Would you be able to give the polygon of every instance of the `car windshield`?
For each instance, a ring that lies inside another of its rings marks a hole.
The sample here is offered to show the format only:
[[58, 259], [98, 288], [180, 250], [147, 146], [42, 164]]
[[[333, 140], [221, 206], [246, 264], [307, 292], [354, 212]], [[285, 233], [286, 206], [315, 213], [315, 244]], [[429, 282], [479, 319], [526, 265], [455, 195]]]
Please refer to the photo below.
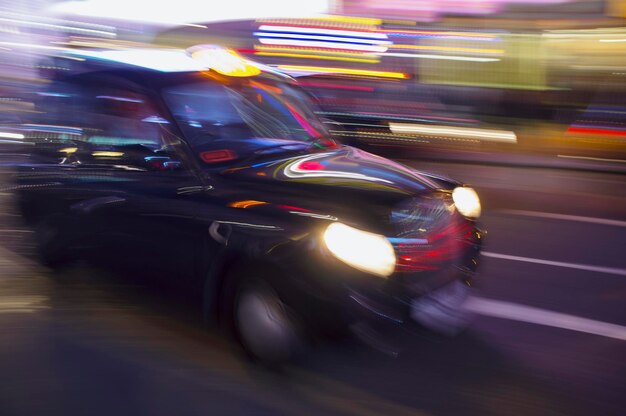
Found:
[[295, 87], [282, 83], [247, 79], [228, 86], [212, 82], [200, 82], [173, 86], [163, 90], [164, 99], [191, 146], [203, 162], [209, 164], [231, 161], [262, 154], [310, 149], [316, 147], [322, 148], [335, 145], [328, 137], [324, 126], [308, 105], [309, 98]]

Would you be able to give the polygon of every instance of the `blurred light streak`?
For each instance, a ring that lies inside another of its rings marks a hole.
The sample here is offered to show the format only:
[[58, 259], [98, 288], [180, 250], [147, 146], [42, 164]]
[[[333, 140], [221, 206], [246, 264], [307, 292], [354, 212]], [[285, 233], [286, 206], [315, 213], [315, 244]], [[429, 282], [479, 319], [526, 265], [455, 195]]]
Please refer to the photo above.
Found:
[[503, 54], [505, 51], [502, 49], [485, 49], [477, 48], [455, 47], [436, 46], [422, 45], [404, 45], [397, 44], [393, 45], [390, 45], [389, 48], [398, 49], [423, 50], [443, 51], [464, 52], [474, 53], [497, 54]]
[[267, 52], [257, 51], [254, 55], [263, 56], [286, 57], [294, 58], [311, 59], [331, 60], [336, 61], [354, 62], [365, 63], [377, 63], [380, 61], [377, 59], [357, 58], [353, 58], [337, 56], [331, 56], [308, 54], [303, 54], [280, 52]]
[[290, 214], [292, 214], [320, 219], [328, 220], [333, 221], [337, 221], [338, 219], [337, 217], [326, 214], [317, 214], [308, 212], [294, 211], [289, 211]]
[[142, 103], [143, 103], [143, 100], [139, 99], [135, 99], [124, 97], [120, 97], [104, 95], [97, 95], [96, 98], [99, 99], [106, 99], [123, 102]]
[[75, 57], [73, 57], [65, 55], [50, 55], [54, 57], [68, 59], [78, 61], [85, 61], [85, 58]]
[[[411, 121], [415, 122], [419, 121], [424, 122], [429, 122], [431, 123], [435, 121], [429, 119], [416, 117], [400, 116], [396, 114], [377, 112], [358, 112], [354, 113], [338, 112], [329, 112], [321, 111], [317, 114], [327, 115], [344, 116], [352, 116], [362, 118], [371, 118], [378, 119], [382, 116], [394, 120]], [[429, 118], [440, 120], [453, 121], [467, 123], [475, 123], [479, 122], [475, 119], [457, 118], [445, 117], [429, 116]]]
[[96, 38], [72, 36], [69, 41], [54, 41], [49, 43], [51, 44], [62, 45], [74, 47], [108, 49], [131, 49], [145, 48], [145, 44], [140, 42], [126, 41], [118, 39], [109, 42]]
[[307, 72], [316, 73], [324, 73], [367, 76], [398, 79], [408, 79], [409, 77], [407, 74], [398, 72], [378, 71], [372, 70], [363, 70], [347, 68], [320, 67], [310, 66], [280, 65], [279, 64], [278, 69], [289, 71]]
[[501, 60], [498, 58], [492, 58], [470, 57], [463, 56], [443, 55], [420, 54], [400, 53], [394, 53], [386, 52], [377, 54], [377, 55], [382, 56], [404, 57], [408, 58], [423, 59], [451, 60], [458, 61], [481, 62], [496, 62]]
[[152, 115], [144, 118], [141, 120], [142, 122], [158, 124], [169, 124], [169, 121], [163, 118], [156, 115]]
[[383, 29], [378, 31], [387, 34], [388, 36], [395, 35], [413, 35], [421, 37], [447, 38], [451, 37], [458, 38], [473, 38], [468, 40], [496, 40], [499, 38], [495, 35], [486, 33], [474, 32], [459, 32], [437, 31], [408, 30], [407, 30], [387, 30]]
[[394, 123], [389, 123], [390, 130], [394, 133], [413, 133], [429, 135], [451, 136], [492, 141], [517, 142], [517, 138], [514, 132], [499, 130], [490, 130], [471, 128], [439, 126], [412, 124]]
[[73, 51], [69, 48], [60, 47], [56, 46], [49, 46], [29, 43], [13, 42], [0, 42], [0, 45], [5, 45], [20, 48], [40, 49], [44, 50], [59, 51]]
[[276, 226], [270, 225], [255, 224], [238, 222], [233, 221], [219, 220], [220, 221], [216, 221], [216, 223], [223, 224], [229, 224], [258, 229], [265, 229], [282, 230], [282, 228]]
[[317, 17], [316, 20], [335, 22], [343, 23], [356, 24], [376, 26], [381, 24], [382, 20], [377, 18], [365, 17], [352, 16], [336, 15], [328, 15], [326, 16]]
[[66, 147], [68, 148], [63, 148], [59, 150], [60, 153], [64, 153], [69, 154], [75, 153], [78, 149], [77, 147]]
[[335, 43], [331, 42], [295, 40], [287, 39], [277, 39], [259, 38], [260, 43], [270, 45], [284, 45], [297, 46], [310, 47], [334, 49], [359, 51], [368, 52], [384, 52], [387, 50], [387, 46], [373, 46], [361, 44], [356, 44], [340, 42]]
[[313, 212], [310, 210], [302, 207], [287, 205], [282, 204], [284, 205], [278, 205], [279, 208], [293, 211], [304, 212]]
[[391, 44], [391, 42], [386, 40], [381, 40], [363, 39], [354, 37], [342, 36], [330, 36], [322, 34], [314, 35], [303, 34], [283, 33], [253, 32], [254, 35], [261, 38], [281, 38], [305, 40], [320, 40], [332, 42], [357, 43], [362, 44], [387, 45]]
[[34, 296], [5, 296], [0, 301], [0, 313], [33, 313], [43, 309], [48, 309], [49, 307], [41, 304], [50, 300], [44, 296], [32, 295]]
[[17, 139], [24, 139], [25, 136], [23, 134], [15, 133], [4, 132], [0, 132], [0, 138]]
[[353, 37], [370, 38], [376, 40], [387, 40], [387, 36], [383, 33], [379, 33], [374, 31], [351, 31], [335, 29], [306, 27], [292, 26], [281, 26], [261, 25], [258, 30], [282, 32], [292, 32], [298, 34], [317, 34], [336, 35], [344, 37], [348, 36]]
[[[387, 46], [392, 43], [385, 34], [376, 32], [368, 27], [364, 30], [351, 30], [305, 25], [305, 22], [298, 22], [298, 25], [274, 25], [262, 24], [254, 34], [262, 45], [297, 46], [301, 50], [290, 55], [277, 55], [283, 53], [287, 51], [274, 51], [263, 53], [257, 53], [258, 55], [291, 57], [296, 58], [334, 60], [351, 62], [376, 63], [379, 59], [373, 56], [365, 57], [361, 56], [351, 57], [325, 57], [319, 54], [315, 57], [303, 56], [310, 52], [303, 53], [302, 49], [309, 48], [315, 48], [323, 52], [333, 50], [367, 52], [383, 52], [387, 50]], [[311, 23], [316, 24], [316, 19]]]
[[562, 158], [576, 159], [587, 160], [601, 161], [610, 162], [626, 163], [626, 160], [616, 159], [605, 158], [593, 157], [584, 156], [566, 155], [558, 154], [557, 157]]
[[606, 135], [611, 135], [626, 136], [626, 130], [619, 130], [604, 128], [577, 127], [569, 127], [567, 131], [569, 133], [583, 133], [587, 134]]
[[174, 2], [164, 2], [149, 0], [85, 0], [81, 1], [65, 1], [50, 5], [45, 11], [61, 14], [67, 14], [91, 17], [101, 19], [112, 19], [166, 25], [183, 25], [187, 23], [202, 23], [232, 20], [241, 20], [266, 18], [315, 16], [328, 13], [330, 0], [308, 0], [304, 2], [295, 2], [291, 0], [272, 0], [240, 2], [230, 2], [208, 3], [202, 0], [178, 0]]
[[91, 155], [95, 157], [122, 157], [124, 154], [124, 152], [108, 151], [95, 151], [97, 152], [92, 152]]
[[[65, 126], [47, 125], [39, 124], [25, 124], [20, 128], [25, 131], [46, 132], [52, 132], [73, 135], [79, 135], [83, 134], [82, 128], [73, 127]], [[60, 95], [67, 97], [70, 95]]]
[[64, 30], [70, 33], [78, 33], [96, 35], [100, 35], [104, 37], [112, 38], [116, 37], [116, 33], [114, 32], [92, 29], [81, 28], [73, 26], [62, 25], [47, 23], [38, 22], [30, 20], [16, 19], [12, 19], [0, 17], [0, 22], [3, 22], [17, 24], [24, 27], [41, 28]]
[[474, 41], [499, 41], [499, 38], [493, 37], [479, 37], [469, 36], [447, 35], [437, 35], [421, 34], [417, 34], [409, 35], [411, 34], [393, 33], [388, 33], [388, 37], [398, 37], [412, 39], [424, 39], [447, 40], [451, 40]]
[[603, 42], [626, 42], [626, 38], [624, 39], [601, 39], [598, 41]]
[[359, 91], [363, 91], [374, 92], [374, 87], [356, 86], [333, 84], [323, 83], [306, 81], [300, 81], [298, 85], [305, 86], [325, 88], [339, 89]]
[[571, 65], [570, 68], [580, 70], [591, 70], [589, 71], [602, 70], [608, 71], [615, 70], [626, 71], [626, 66], [604, 65]]
[[255, 45], [255, 50], [239, 50], [239, 52], [254, 53], [258, 51], [263, 52], [281, 52], [301, 54], [308, 54], [328, 56], [336, 56], [349, 58], [366, 59], [373, 59], [377, 62], [379, 61], [377, 55], [365, 54], [362, 52], [354, 52], [334, 50], [330, 50], [322, 48], [295, 47], [283, 46], [275, 46]]
[[67, 49], [72, 56], [82, 56], [114, 62], [118, 62], [152, 69], [165, 72], [204, 71], [210, 69], [205, 63], [194, 59], [182, 50], [176, 49], [146, 49], [124, 50], [108, 50], [100, 51], [78, 50]]
[[597, 113], [616, 114], [626, 114], [626, 111], [619, 111], [612, 109], [611, 110], [607, 109], [586, 109], [585, 112]]

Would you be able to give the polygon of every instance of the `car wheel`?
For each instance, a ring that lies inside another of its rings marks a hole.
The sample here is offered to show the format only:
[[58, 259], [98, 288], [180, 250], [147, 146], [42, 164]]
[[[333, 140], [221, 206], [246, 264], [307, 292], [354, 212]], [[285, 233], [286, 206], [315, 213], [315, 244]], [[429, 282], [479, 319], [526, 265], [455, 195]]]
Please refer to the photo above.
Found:
[[245, 350], [251, 357], [267, 364], [279, 364], [291, 361], [302, 351], [303, 343], [301, 326], [295, 314], [281, 299], [276, 291], [265, 279], [244, 279], [239, 285], [234, 303], [234, 325], [238, 339]]

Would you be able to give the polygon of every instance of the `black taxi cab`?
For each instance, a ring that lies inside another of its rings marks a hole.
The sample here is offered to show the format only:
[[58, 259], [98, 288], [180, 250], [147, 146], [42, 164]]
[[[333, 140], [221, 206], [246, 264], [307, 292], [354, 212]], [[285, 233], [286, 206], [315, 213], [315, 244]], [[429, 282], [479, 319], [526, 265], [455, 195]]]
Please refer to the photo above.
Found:
[[18, 178], [19, 204], [24, 217], [35, 228], [41, 261], [56, 268], [93, 250], [140, 263], [147, 273], [163, 271], [174, 284], [188, 285], [203, 298], [203, 314], [229, 328], [249, 355], [270, 362], [289, 360], [310, 339], [331, 326], [358, 327], [360, 323], [383, 322], [393, 327], [417, 322], [441, 331], [463, 322], [462, 304], [475, 277], [483, 232], [475, 223], [480, 214], [480, 201], [474, 189], [455, 181], [419, 171], [333, 140], [314, 112], [309, 97], [293, 78], [219, 47], [204, 45], [188, 49], [72, 50], [56, 56], [65, 69], [36, 98], [36, 118], [19, 126], [31, 157], [20, 165]]

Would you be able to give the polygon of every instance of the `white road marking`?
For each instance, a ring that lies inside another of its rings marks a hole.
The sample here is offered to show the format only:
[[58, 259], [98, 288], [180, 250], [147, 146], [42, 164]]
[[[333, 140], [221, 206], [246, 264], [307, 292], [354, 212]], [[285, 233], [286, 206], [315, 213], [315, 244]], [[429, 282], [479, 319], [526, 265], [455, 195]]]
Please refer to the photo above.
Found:
[[534, 217], [554, 219], [601, 224], [622, 227], [626, 227], [626, 221], [615, 220], [600, 218], [580, 216], [561, 214], [532, 211], [518, 210], [510, 210], [504, 209], [497, 212], [521, 216], [525, 216]]
[[599, 158], [595, 157], [579, 156], [568, 155], [564, 155], [558, 154], [557, 157], [563, 158], [576, 159], [589, 160], [600, 161], [613, 162], [626, 163], [626, 160], [620, 159]]
[[506, 260], [518, 261], [553, 266], [577, 269], [623, 276], [626, 276], [626, 269], [613, 268], [590, 265], [579, 264], [546, 260], [526, 257], [508, 255], [490, 252], [482, 252], [482, 255], [486, 257], [496, 258]]
[[619, 325], [589, 319], [576, 316], [508, 302], [500, 301], [477, 297], [471, 297], [464, 303], [464, 308], [469, 311], [481, 315], [559, 328], [607, 337], [616, 339], [626, 341], [626, 327]]

